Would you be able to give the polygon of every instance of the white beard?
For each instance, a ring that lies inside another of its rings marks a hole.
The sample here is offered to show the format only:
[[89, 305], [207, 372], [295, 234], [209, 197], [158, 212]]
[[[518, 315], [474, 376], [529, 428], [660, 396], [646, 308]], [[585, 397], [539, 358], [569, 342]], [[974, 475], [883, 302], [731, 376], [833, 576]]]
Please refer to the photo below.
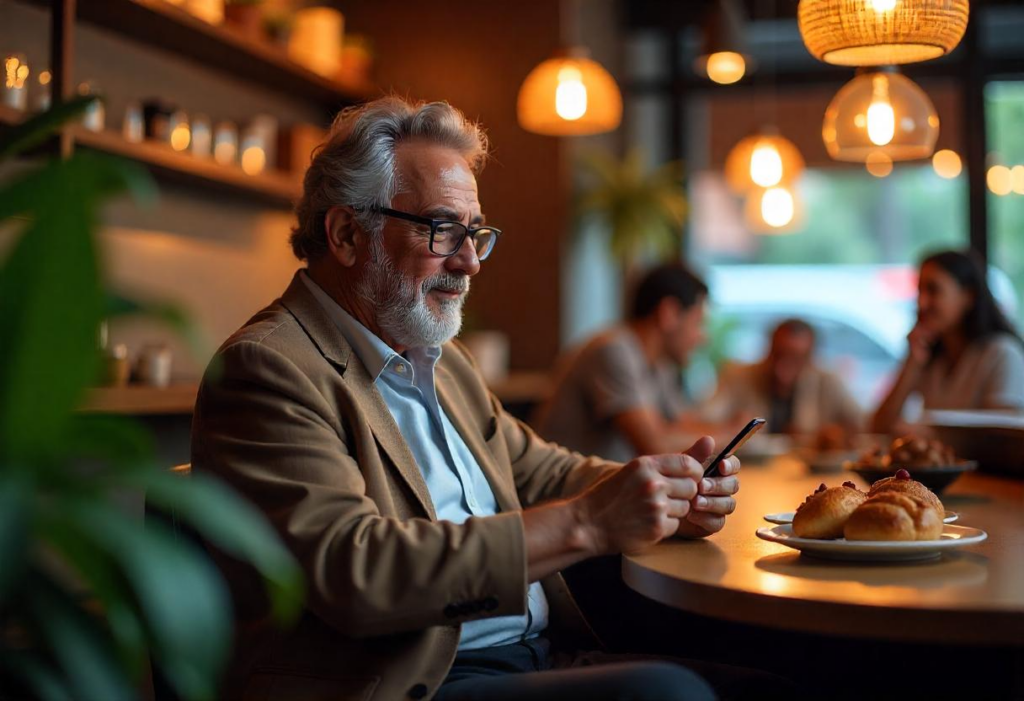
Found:
[[[378, 326], [398, 344], [410, 348], [420, 348], [440, 346], [454, 338], [461, 328], [463, 305], [469, 290], [469, 277], [443, 272], [426, 279], [418, 289], [396, 269], [378, 237], [371, 237], [370, 256], [363, 278], [357, 286], [357, 293], [374, 307]], [[434, 289], [462, 292], [458, 298], [440, 301], [437, 313], [427, 306], [426, 294]]]

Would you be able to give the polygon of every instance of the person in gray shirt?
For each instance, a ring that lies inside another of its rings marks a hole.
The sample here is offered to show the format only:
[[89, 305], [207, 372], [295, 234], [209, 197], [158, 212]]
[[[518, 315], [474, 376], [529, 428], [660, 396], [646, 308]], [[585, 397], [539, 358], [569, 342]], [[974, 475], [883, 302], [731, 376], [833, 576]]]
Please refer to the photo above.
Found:
[[904, 406], [911, 395], [920, 394], [924, 409], [1005, 409], [1024, 411], [1024, 343], [998, 306], [987, 283], [984, 263], [972, 252], [944, 251], [930, 256], [923, 261], [920, 269], [917, 323], [908, 336], [909, 353], [894, 385], [874, 416], [873, 427], [876, 432], [901, 432], [906, 429], [901, 419]]
[[646, 275], [637, 287], [628, 322], [599, 334], [565, 357], [559, 364], [553, 392], [539, 410], [533, 423], [542, 437], [583, 453], [617, 461], [628, 461], [637, 455], [669, 453], [683, 449], [688, 432], [682, 417], [685, 407], [679, 375], [691, 352], [705, 341], [704, 320], [708, 289], [705, 283], [682, 264], [669, 264], [655, 268]]

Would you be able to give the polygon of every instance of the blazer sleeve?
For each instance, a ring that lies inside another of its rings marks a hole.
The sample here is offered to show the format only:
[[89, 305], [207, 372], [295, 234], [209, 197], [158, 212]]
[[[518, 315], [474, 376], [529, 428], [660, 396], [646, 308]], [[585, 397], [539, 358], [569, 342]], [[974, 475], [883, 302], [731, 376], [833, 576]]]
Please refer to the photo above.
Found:
[[307, 580], [307, 608], [348, 636], [358, 637], [391, 634], [439, 625], [454, 625], [473, 618], [525, 614], [527, 593], [525, 540], [520, 512], [470, 519], [461, 525], [422, 518], [401, 519], [383, 516], [368, 495], [354, 446], [338, 416], [337, 404], [346, 402], [345, 397], [328, 398], [285, 354], [256, 341], [239, 341], [222, 350], [213, 366], [221, 366], [218, 378], [203, 378], [193, 422], [193, 468], [216, 474], [253, 502], [269, 519], [304, 570]]

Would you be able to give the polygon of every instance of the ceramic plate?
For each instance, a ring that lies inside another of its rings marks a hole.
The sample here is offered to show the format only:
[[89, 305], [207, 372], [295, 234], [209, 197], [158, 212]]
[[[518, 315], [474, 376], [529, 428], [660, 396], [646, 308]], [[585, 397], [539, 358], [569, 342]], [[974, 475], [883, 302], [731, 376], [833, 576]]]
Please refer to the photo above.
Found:
[[798, 550], [803, 554], [815, 557], [837, 560], [887, 562], [925, 560], [939, 557], [943, 551], [980, 543], [987, 538], [987, 534], [979, 529], [945, 524], [940, 539], [928, 541], [848, 541], [844, 539], [830, 540], [817, 540], [797, 537], [793, 534], [791, 524], [760, 528], [756, 532], [757, 537]]
[[[767, 514], [763, 516], [764, 520], [770, 523], [781, 525], [791, 524], [794, 516], [796, 512], [782, 512], [780, 513]], [[946, 515], [944, 519], [944, 523], [948, 524], [956, 522], [959, 517], [958, 512], [950, 511], [945, 511]]]

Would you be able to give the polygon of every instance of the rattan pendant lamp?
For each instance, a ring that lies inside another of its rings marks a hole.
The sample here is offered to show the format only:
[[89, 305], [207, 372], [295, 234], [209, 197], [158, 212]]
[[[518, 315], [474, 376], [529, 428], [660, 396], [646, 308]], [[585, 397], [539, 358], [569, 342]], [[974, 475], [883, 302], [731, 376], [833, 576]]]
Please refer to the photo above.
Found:
[[827, 63], [845, 66], [874, 66], [908, 64], [937, 58], [950, 52], [959, 44], [966, 30], [969, 12], [969, 0], [801, 0], [798, 9], [799, 28], [805, 44], [812, 55]]

